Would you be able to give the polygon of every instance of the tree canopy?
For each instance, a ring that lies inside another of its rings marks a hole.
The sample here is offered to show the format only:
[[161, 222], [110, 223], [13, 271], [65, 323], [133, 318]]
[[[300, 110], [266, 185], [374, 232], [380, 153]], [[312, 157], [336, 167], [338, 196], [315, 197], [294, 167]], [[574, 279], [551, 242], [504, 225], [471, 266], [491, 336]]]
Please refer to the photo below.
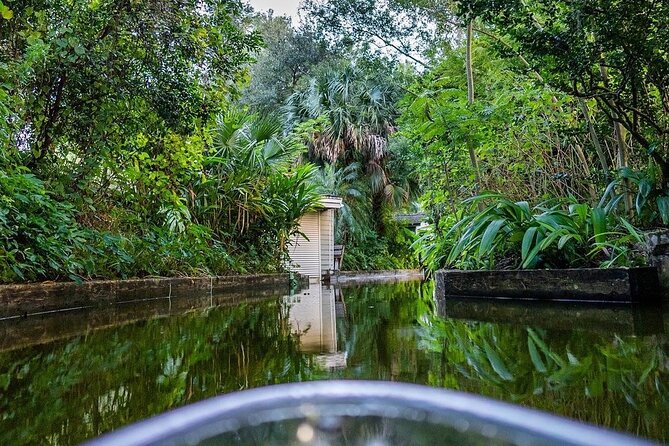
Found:
[[[58, 278], [128, 277], [133, 275], [241, 271], [254, 264], [271, 271], [282, 270], [301, 215], [313, 208], [319, 193], [339, 193], [345, 201], [337, 227], [337, 241], [348, 244], [346, 268], [386, 268], [416, 266], [415, 248], [429, 267], [538, 267], [570, 264], [604, 266], [638, 262], [632, 239], [640, 238], [637, 229], [669, 224], [669, 61], [666, 50], [669, 11], [665, 2], [605, 0], [582, 2], [459, 0], [307, 0], [301, 8], [301, 23], [271, 13], [257, 13], [238, 0], [96, 1], [29, 0], [0, 3], [0, 136], [1, 150], [0, 279], [6, 281]], [[418, 239], [397, 220], [396, 214], [419, 211], [427, 216], [428, 228]], [[517, 220], [487, 221], [496, 206], [523, 210]], [[162, 265], [150, 265], [150, 250], [163, 253]], [[551, 218], [553, 230], [530, 223]], [[475, 231], [464, 230], [472, 222], [484, 222]], [[117, 261], [102, 260], [111, 251]]]

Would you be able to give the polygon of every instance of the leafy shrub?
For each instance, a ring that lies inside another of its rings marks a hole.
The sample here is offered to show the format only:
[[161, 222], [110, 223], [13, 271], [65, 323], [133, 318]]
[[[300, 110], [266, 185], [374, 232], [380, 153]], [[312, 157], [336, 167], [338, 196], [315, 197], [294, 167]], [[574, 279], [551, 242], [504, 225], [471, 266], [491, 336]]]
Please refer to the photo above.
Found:
[[184, 222], [180, 231], [175, 231], [170, 221], [163, 226], [149, 226], [141, 233], [100, 231], [81, 227], [75, 219], [76, 213], [74, 206], [56, 201], [47, 190], [43, 182], [25, 170], [11, 172], [0, 171], [0, 282], [33, 281], [51, 279], [68, 279], [77, 281], [93, 278], [124, 278], [150, 276], [212, 275], [251, 271], [278, 271], [281, 267], [278, 254], [279, 246], [269, 241], [262, 246], [263, 255], [258, 255], [255, 247], [239, 249], [232, 245], [226, 245], [216, 238], [210, 227]]
[[44, 183], [24, 169], [17, 169], [13, 171], [0, 171], [0, 281], [5, 282], [67, 277], [74, 280], [79, 280], [91, 266], [86, 256], [81, 257], [74, 254], [88, 251], [86, 240], [90, 232], [81, 228], [75, 220], [75, 211], [73, 206], [54, 200], [47, 190]]
[[189, 225], [183, 233], [176, 233], [162, 227], [153, 227], [143, 236], [134, 235], [126, 236], [108, 233], [96, 233], [92, 238], [92, 246], [94, 266], [92, 275], [96, 277], [111, 277], [124, 278], [148, 276], [193, 276], [228, 273], [239, 270], [239, 265], [222, 245], [212, 240], [211, 232], [208, 228], [197, 225]]
[[600, 203], [600, 207], [605, 205], [609, 208], [619, 207], [624, 198], [625, 193], [633, 195], [633, 210], [636, 221], [641, 225], [650, 226], [659, 222], [665, 225], [669, 224], [669, 196], [658, 186], [655, 169], [650, 169], [646, 172], [636, 171], [629, 168], [623, 168], [618, 171], [619, 177], [609, 184]]
[[342, 269], [351, 271], [409, 269], [418, 268], [418, 262], [411, 249], [411, 245], [414, 239], [414, 234], [394, 222], [387, 222], [385, 234], [380, 236], [368, 229], [362, 237], [354, 239], [346, 245]]
[[624, 218], [615, 216], [612, 207], [594, 207], [572, 202], [553, 204], [544, 203], [531, 208], [528, 202], [514, 202], [500, 194], [486, 193], [464, 201], [468, 212], [456, 222], [442, 235], [432, 232], [424, 233], [414, 246], [432, 270], [445, 266], [465, 269], [486, 268], [544, 268], [629, 266], [637, 263], [640, 257], [633, 249], [633, 244], [641, 242], [641, 238], [634, 227]]

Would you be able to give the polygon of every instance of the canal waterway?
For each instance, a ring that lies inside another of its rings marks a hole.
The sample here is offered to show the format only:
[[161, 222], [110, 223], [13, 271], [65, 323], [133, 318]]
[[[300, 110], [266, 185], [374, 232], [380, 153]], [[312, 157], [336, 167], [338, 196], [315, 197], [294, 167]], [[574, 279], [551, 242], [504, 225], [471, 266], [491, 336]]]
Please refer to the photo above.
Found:
[[669, 316], [665, 307], [641, 308], [470, 301], [433, 302], [431, 284], [405, 283], [329, 287], [314, 285], [289, 296], [283, 294], [241, 297], [235, 305], [220, 305], [214, 296], [138, 302], [117, 307], [0, 321], [0, 445], [71, 445], [162, 412], [217, 395], [273, 384], [314, 380], [347, 379], [401, 381], [470, 392], [547, 411], [663, 442], [669, 441]]

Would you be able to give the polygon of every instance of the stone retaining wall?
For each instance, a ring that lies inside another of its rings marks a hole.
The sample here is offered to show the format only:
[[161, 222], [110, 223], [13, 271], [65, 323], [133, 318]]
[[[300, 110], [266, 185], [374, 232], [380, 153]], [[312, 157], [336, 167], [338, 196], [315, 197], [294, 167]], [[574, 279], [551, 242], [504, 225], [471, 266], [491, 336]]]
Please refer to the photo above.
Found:
[[68, 282], [51, 282], [28, 284], [0, 285], [0, 319], [74, 308], [105, 305], [128, 302], [139, 300], [182, 296], [205, 295], [213, 295], [238, 291], [260, 291], [281, 286], [289, 289], [289, 274], [266, 274], [264, 275], [204, 277], [158, 278], [123, 280], [90, 281], [79, 284]]
[[438, 298], [448, 298], [452, 296], [491, 297], [540, 300], [567, 300], [601, 302], [633, 302], [656, 303], [661, 301], [661, 296], [657, 270], [651, 267], [646, 268], [583, 269], [517, 270], [487, 270], [475, 271], [441, 270], [436, 273], [435, 294]]
[[648, 258], [648, 262], [650, 266], [657, 267], [660, 284], [664, 289], [669, 289], [669, 230], [663, 229], [660, 230], [645, 232], [646, 245], [644, 248]]

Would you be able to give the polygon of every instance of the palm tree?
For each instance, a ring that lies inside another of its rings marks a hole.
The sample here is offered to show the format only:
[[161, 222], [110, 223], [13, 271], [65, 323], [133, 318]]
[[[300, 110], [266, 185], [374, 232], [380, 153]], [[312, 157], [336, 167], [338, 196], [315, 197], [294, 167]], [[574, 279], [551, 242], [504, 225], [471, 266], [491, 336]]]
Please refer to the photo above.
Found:
[[323, 125], [315, 129], [310, 140], [310, 148], [315, 158], [333, 163], [340, 161], [362, 160], [364, 164], [381, 163], [387, 154], [387, 138], [395, 131], [393, 122], [398, 114], [394, 104], [399, 98], [398, 93], [392, 85], [382, 84], [366, 76], [359, 69], [349, 66], [341, 70], [330, 69], [317, 76], [310, 79], [306, 87], [290, 96], [284, 108], [284, 117], [290, 129], [294, 128], [300, 122], [322, 118]]
[[232, 113], [220, 118], [212, 134], [213, 154], [205, 159], [205, 175], [195, 186], [191, 195], [193, 212], [199, 222], [206, 222], [209, 227], [215, 228], [220, 236], [246, 233], [256, 221], [263, 221], [262, 229], [274, 232], [281, 245], [285, 231], [292, 232], [300, 216], [316, 204], [318, 198], [311, 180], [315, 167], [309, 164], [298, 166], [299, 155], [304, 151], [304, 147], [297, 139], [284, 136], [281, 122], [275, 117], [260, 117], [243, 113]]
[[401, 95], [396, 84], [386, 79], [373, 78], [350, 64], [342, 69], [329, 69], [310, 79], [306, 87], [290, 96], [283, 110], [289, 132], [295, 130], [300, 124], [309, 123], [307, 130], [309, 157], [316, 162], [346, 167], [356, 163], [363, 172], [368, 185], [373, 221], [378, 231], [383, 231], [382, 209], [385, 205], [408, 200], [408, 195], [392, 183], [386, 164], [389, 156], [388, 138], [395, 132], [394, 121], [398, 114], [395, 104]]
[[368, 184], [361, 177], [360, 172], [361, 168], [359, 163], [355, 162], [346, 166], [337, 168], [332, 164], [327, 163], [319, 170], [316, 180], [319, 192], [326, 195], [335, 195], [342, 198], [342, 207], [338, 210], [335, 225], [335, 239], [340, 243], [345, 243], [351, 235], [357, 234], [365, 227], [369, 225], [370, 207]]

